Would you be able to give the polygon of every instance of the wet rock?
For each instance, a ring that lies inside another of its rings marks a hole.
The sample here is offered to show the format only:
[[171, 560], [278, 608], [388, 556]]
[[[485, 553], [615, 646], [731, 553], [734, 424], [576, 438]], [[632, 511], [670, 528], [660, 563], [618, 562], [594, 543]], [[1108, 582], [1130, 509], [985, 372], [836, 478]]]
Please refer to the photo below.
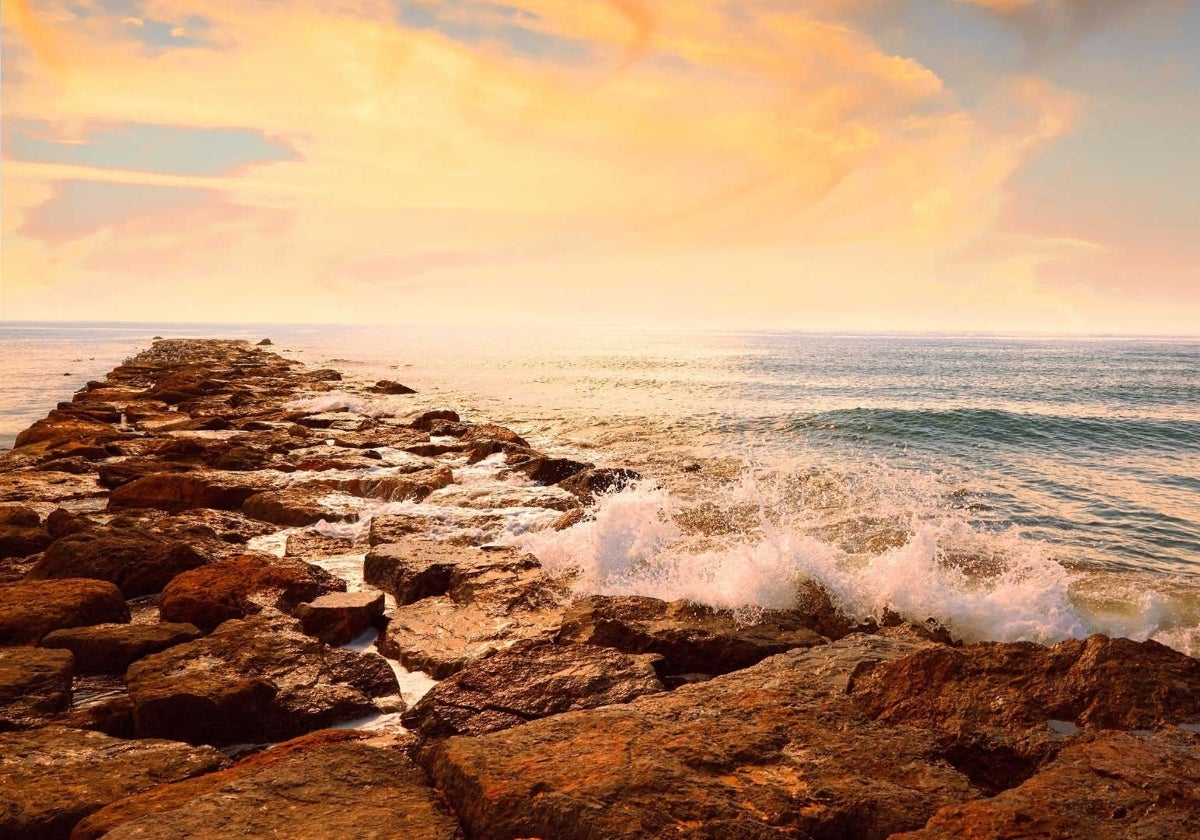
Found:
[[122, 437], [123, 433], [109, 423], [92, 420], [72, 415], [59, 410], [54, 410], [44, 419], [38, 421], [17, 435], [14, 445], [15, 449], [40, 444], [47, 446], [58, 445], [70, 442], [100, 443]]
[[[453, 485], [436, 491], [426, 499], [426, 503], [461, 508], [475, 508], [483, 510], [500, 510], [518, 508], [542, 508], [555, 511], [564, 511], [580, 509], [582, 504], [574, 495], [553, 486], [513, 486], [506, 484], [481, 486], [475, 485]], [[470, 511], [463, 511], [468, 516], [472, 515]]]
[[319, 567], [294, 558], [280, 558], [258, 554], [245, 554], [205, 566], [179, 575], [164, 589], [160, 605], [162, 621], [191, 623], [208, 633], [226, 620], [256, 615], [268, 607], [288, 614], [299, 604], [329, 593], [345, 591], [345, 582]]
[[392, 395], [398, 395], [413, 394], [417, 393], [415, 390], [393, 380], [380, 380], [367, 389], [373, 393]]
[[22, 647], [0, 648], [0, 730], [23, 728], [42, 723], [48, 715], [66, 710], [70, 706], [73, 671], [71, 652]]
[[473, 838], [553, 837], [562, 840], [626, 837], [653, 838], [884, 838], [893, 833], [920, 827], [941, 807], [978, 798], [966, 777], [942, 760], [930, 733], [905, 727], [886, 728], [848, 716], [844, 689], [851, 675], [863, 662], [905, 655], [923, 643], [855, 636], [833, 644], [779, 655], [741, 672], [619, 705], [555, 716], [475, 738], [455, 737], [436, 743], [420, 757]]
[[271, 346], [273, 343], [271, 339], [267, 338], [264, 338], [257, 342], [257, 346]]
[[21, 558], [41, 551], [48, 546], [51, 540], [36, 511], [23, 505], [0, 505], [0, 559], [14, 557]]
[[1200, 737], [1178, 731], [1153, 733], [1103, 733], [1064, 748], [1052, 762], [1019, 786], [988, 799], [950, 806], [938, 811], [923, 829], [893, 836], [892, 840], [948, 840], [967, 837], [1010, 838], [1053, 838], [1065, 840], [1189, 840], [1200, 835]]
[[459, 546], [424, 539], [408, 538], [373, 548], [365, 557], [363, 571], [365, 581], [393, 595], [401, 605], [438, 595], [448, 595], [457, 603], [468, 603], [479, 600], [500, 601], [541, 605], [558, 599], [548, 592], [548, 584], [535, 557], [516, 548], [499, 546], [483, 548]]
[[533, 481], [545, 485], [556, 484], [594, 467], [593, 464], [566, 458], [552, 458], [536, 453], [522, 456], [508, 456], [507, 463], [510, 469], [525, 475]]
[[144, 524], [135, 519], [116, 519], [103, 527], [95, 527], [65, 536], [53, 542], [29, 574], [30, 580], [48, 580], [68, 578], [92, 578], [117, 584], [127, 599], [160, 592], [177, 574], [205, 565], [219, 553], [211, 544], [217, 539], [213, 532], [167, 533], [153, 523]]
[[656, 656], [630, 656], [608, 648], [589, 646], [521, 645], [469, 665], [456, 674], [439, 683], [402, 717], [405, 727], [427, 738], [485, 734], [564, 712], [628, 702], [637, 697], [666, 690], [655, 671]]
[[124, 674], [129, 665], [142, 657], [200, 637], [201, 631], [193, 624], [162, 623], [158, 624], [107, 624], [53, 631], [41, 640], [42, 648], [63, 649], [74, 654], [76, 672], [82, 674]]
[[372, 627], [379, 627], [386, 623], [383, 617], [385, 601], [383, 592], [328, 593], [315, 599], [310, 603], [302, 603], [294, 610], [294, 616], [299, 619], [305, 633], [333, 646], [343, 645], [358, 637]]
[[1136, 642], [1096, 635], [1084, 640], [1072, 639], [1047, 648], [1031, 643], [984, 643], [955, 648], [936, 646], [901, 661], [884, 665], [854, 683], [854, 697], [867, 714], [883, 722], [933, 727], [950, 732], [996, 729], [1010, 731], [1031, 730], [1047, 732], [1047, 720], [1066, 721], [1083, 728], [1149, 729], [1179, 723], [1200, 723], [1200, 661], [1154, 642]]
[[65, 579], [50, 581], [29, 581], [0, 585], [0, 645], [19, 645], [36, 644], [42, 637], [56, 629], [115, 622], [128, 622], [131, 614], [120, 591], [112, 583], [88, 579]]
[[301, 633], [299, 624], [291, 619], [259, 617], [225, 622], [207, 637], [145, 657], [129, 667], [127, 678], [138, 737], [167, 737], [194, 743], [230, 744], [279, 741], [343, 721], [368, 716], [380, 711], [372, 699], [399, 694], [395, 675], [383, 657], [329, 647]]
[[332, 522], [357, 521], [358, 511], [340, 509], [326, 500], [331, 494], [330, 488], [301, 486], [258, 493], [247, 499], [243, 506], [243, 512], [253, 519], [286, 527], [301, 527], [315, 524], [321, 521]]
[[282, 485], [286, 479], [269, 473], [204, 470], [196, 470], [182, 473], [158, 473], [147, 475], [113, 489], [109, 497], [109, 508], [132, 507], [150, 507], [172, 512], [195, 508], [210, 508], [228, 510], [240, 510], [247, 499], [256, 494]]
[[391, 501], [421, 500], [434, 491], [447, 486], [453, 482], [453, 474], [449, 467], [440, 465], [436, 467], [408, 472], [404, 471], [395, 471], [356, 475], [352, 477], [323, 478], [319, 477], [307, 480], [304, 486], [340, 491], [357, 497]]
[[579, 472], [560, 482], [558, 486], [574, 494], [587, 504], [593, 503], [596, 495], [619, 491], [642, 478], [641, 474], [633, 470], [625, 468], [596, 468]]
[[436, 421], [448, 421], [456, 423], [461, 419], [456, 412], [446, 409], [437, 410], [427, 411], [414, 418], [411, 423], [412, 428], [428, 432]]
[[602, 645], [630, 653], [654, 653], [665, 657], [664, 672], [672, 674], [698, 673], [721, 674], [747, 667], [767, 657], [790, 649], [824, 644], [826, 640], [806, 625], [803, 616], [789, 611], [765, 611], [753, 621], [740, 621], [731, 613], [718, 611], [687, 601], [668, 602], [641, 596], [592, 596], [575, 602], [566, 610], [558, 639], [561, 643]]
[[318, 840], [368, 837], [380, 840], [461, 840], [460, 828], [402, 750], [403, 742], [387, 736], [368, 739], [365, 732], [321, 732], [270, 748], [218, 773], [161, 788], [116, 803], [81, 822], [72, 840], [139, 838], [222, 837], [300, 837]]
[[5, 792], [0, 807], [0, 837], [16, 840], [67, 840], [76, 822], [109, 803], [163, 783], [174, 782], [218, 769], [224, 757], [211, 747], [195, 748], [182, 744], [160, 741], [125, 741], [94, 732], [53, 726], [29, 731], [0, 734], [0, 788]]
[[92, 525], [88, 519], [63, 508], [57, 508], [47, 515], [44, 525], [52, 541], [66, 536], [87, 530]]

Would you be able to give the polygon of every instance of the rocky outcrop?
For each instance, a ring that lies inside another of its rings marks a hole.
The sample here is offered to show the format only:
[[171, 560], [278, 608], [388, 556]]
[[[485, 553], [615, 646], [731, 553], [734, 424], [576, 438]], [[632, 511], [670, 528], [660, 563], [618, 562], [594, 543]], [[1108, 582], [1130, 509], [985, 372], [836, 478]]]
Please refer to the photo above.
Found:
[[160, 604], [160, 615], [164, 621], [194, 624], [207, 633], [225, 621], [259, 614], [267, 608], [288, 614], [299, 604], [329, 593], [345, 591], [345, 582], [319, 567], [295, 558], [281, 558], [260, 554], [246, 554], [208, 565], [177, 576], [164, 590]]
[[595, 468], [578, 472], [559, 482], [558, 486], [578, 496], [584, 503], [591, 504], [597, 495], [618, 491], [641, 479], [641, 475], [635, 471], [625, 468]]
[[123, 675], [130, 664], [145, 656], [200, 637], [202, 632], [194, 625], [183, 623], [161, 623], [157, 624], [106, 624], [53, 631], [41, 640], [41, 647], [69, 651], [74, 657], [75, 672], [81, 674], [114, 674]]
[[49, 581], [29, 581], [0, 585], [0, 645], [36, 644], [45, 635], [57, 629], [115, 622], [127, 622], [130, 618], [129, 608], [119, 590], [111, 583], [88, 579], [66, 579]]
[[240, 510], [247, 499], [256, 494], [282, 485], [283, 479], [267, 473], [212, 470], [197, 470], [184, 472], [163, 472], [150, 474], [121, 485], [112, 490], [109, 496], [109, 508], [154, 508], [170, 512], [176, 512], [194, 508], [209, 508], [225, 510]]
[[417, 393], [415, 390], [393, 380], [379, 380], [372, 386], [368, 390], [374, 393], [389, 395], [400, 395], [413, 394]]
[[385, 600], [383, 592], [338, 592], [320, 596], [309, 603], [301, 603], [294, 612], [305, 633], [333, 646], [343, 645], [360, 636], [371, 628], [386, 626], [384, 615]]
[[769, 656], [795, 648], [824, 644], [826, 640], [807, 625], [805, 615], [785, 611], [765, 611], [752, 620], [741, 620], [731, 613], [718, 611], [687, 601], [668, 602], [641, 596], [592, 596], [574, 602], [565, 612], [558, 640], [563, 643], [601, 645], [630, 653], [651, 653], [663, 656], [665, 674], [721, 674], [747, 667]]
[[0, 559], [15, 557], [25, 557], [43, 550], [51, 543], [50, 535], [43, 526], [37, 512], [27, 506], [19, 505], [0, 505]]
[[381, 657], [327, 646], [301, 633], [299, 624], [289, 619], [259, 617], [225, 622], [209, 636], [143, 658], [130, 667], [127, 678], [137, 737], [164, 737], [194, 743], [228, 744], [279, 741], [343, 721], [374, 715], [380, 710], [373, 699], [398, 695], [399, 688], [390, 666]]
[[160, 784], [174, 782], [218, 769], [224, 757], [214, 749], [161, 741], [124, 741], [95, 732], [51, 726], [29, 731], [0, 734], [0, 790], [5, 791], [0, 803], [0, 837], [16, 840], [67, 840], [76, 822], [105, 805]]
[[316, 524], [321, 521], [332, 522], [357, 521], [358, 512], [341, 510], [323, 500], [331, 494], [329, 488], [305, 487], [292, 487], [285, 489], [257, 493], [246, 500], [242, 509], [246, 515], [256, 520], [284, 527], [302, 527]]
[[630, 656], [608, 648], [581, 645], [571, 646], [524, 644], [471, 664], [434, 687], [412, 708], [403, 715], [404, 726], [426, 738], [485, 734], [564, 712], [628, 702], [641, 696], [666, 690], [655, 671], [656, 655]]
[[73, 672], [71, 655], [68, 651], [48, 650], [24, 647], [0, 648], [0, 730], [23, 728], [44, 722], [47, 716], [66, 710], [70, 706]]
[[367, 837], [385, 840], [462, 840], [458, 824], [403, 751], [403, 741], [353, 732], [320, 732], [264, 751], [218, 773], [171, 785], [116, 803], [82, 822], [71, 840], [140, 838], [221, 837], [300, 837], [321, 840]]

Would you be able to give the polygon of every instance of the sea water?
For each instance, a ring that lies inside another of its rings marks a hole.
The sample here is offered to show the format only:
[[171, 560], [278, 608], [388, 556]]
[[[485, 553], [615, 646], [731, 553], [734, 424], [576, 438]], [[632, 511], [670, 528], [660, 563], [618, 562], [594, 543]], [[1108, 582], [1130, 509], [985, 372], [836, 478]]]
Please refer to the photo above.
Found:
[[1054, 641], [1095, 632], [1153, 638], [1196, 655], [1200, 647], [1200, 338], [827, 334], [626, 330], [553, 326], [497, 327], [121, 324], [0, 324], [0, 447], [80, 386], [147, 346], [153, 335], [270, 338], [279, 352], [313, 365], [337, 367], [354, 383], [396, 378], [421, 392], [413, 397], [366, 398], [351, 391], [322, 395], [320, 407], [344, 406], [375, 413], [439, 406], [454, 408], [466, 417], [508, 424], [541, 449], [612, 466], [632, 466], [649, 479], [602, 500], [592, 518], [562, 533], [515, 525], [510, 534], [554, 570], [571, 570], [579, 591], [681, 597], [744, 611], [789, 606], [803, 580], [818, 580], [845, 611], [866, 617], [891, 610], [917, 621], [934, 618], [965, 639]]

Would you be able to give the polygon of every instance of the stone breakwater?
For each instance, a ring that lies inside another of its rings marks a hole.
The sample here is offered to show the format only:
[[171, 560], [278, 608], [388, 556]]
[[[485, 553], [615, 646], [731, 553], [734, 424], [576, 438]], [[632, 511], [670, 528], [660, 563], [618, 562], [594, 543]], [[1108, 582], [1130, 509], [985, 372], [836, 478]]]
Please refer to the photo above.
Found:
[[[616, 838], [930, 838], [975, 837], [1186, 838], [1200, 836], [1200, 661], [1156, 644], [1095, 636], [1047, 647], [1027, 643], [958, 645], [936, 627], [858, 625], [835, 612], [819, 588], [797, 585], [797, 608], [740, 617], [688, 603], [584, 594], [504, 539], [521, 530], [572, 527], [587, 518], [595, 496], [639, 476], [540, 452], [512, 430], [403, 402], [419, 398], [395, 381], [359, 386], [243, 342], [161, 340], [24, 431], [0, 468], [0, 838], [358, 837], [589, 840]], [[413, 671], [430, 677], [417, 692]]]

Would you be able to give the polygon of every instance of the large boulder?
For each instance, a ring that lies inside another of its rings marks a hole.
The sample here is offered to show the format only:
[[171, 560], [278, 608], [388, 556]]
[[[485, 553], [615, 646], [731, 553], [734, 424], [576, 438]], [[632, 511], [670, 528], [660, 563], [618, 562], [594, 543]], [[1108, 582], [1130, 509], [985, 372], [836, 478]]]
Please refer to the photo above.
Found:
[[341, 722], [379, 713], [374, 698], [398, 696], [399, 690], [394, 672], [382, 657], [329, 647], [303, 634], [293, 619], [259, 617], [225, 622], [209, 636], [143, 658], [130, 666], [127, 677], [137, 737], [167, 737], [192, 743], [221, 744], [278, 741]]
[[408, 387], [396, 381], [390, 380], [379, 380], [372, 386], [367, 389], [373, 393], [389, 395], [404, 395], [418, 393], [413, 389]]
[[1200, 836], [1200, 737], [1189, 733], [1164, 731], [1156, 733], [1105, 732], [1063, 749], [1054, 761], [1020, 785], [992, 798], [942, 808], [921, 830], [892, 836], [891, 840], [957, 840], [961, 838], [1052, 838], [1059, 840], [1188, 840]]
[[211, 508], [225, 510], [240, 510], [247, 499], [260, 492], [282, 486], [286, 481], [286, 477], [262, 471], [248, 472], [225, 470], [194, 470], [185, 472], [164, 472], [148, 474], [117, 487], [109, 494], [109, 508], [155, 508], [171, 512], [176, 512], [193, 508]]
[[304, 527], [322, 522], [356, 522], [359, 515], [357, 511], [330, 504], [326, 498], [332, 495], [330, 489], [322, 487], [301, 486], [257, 493], [246, 500], [242, 508], [244, 513], [252, 519], [284, 527]]
[[13, 448], [19, 448], [41, 444], [45, 446], [52, 446], [75, 442], [100, 443], [122, 437], [122, 433], [114, 426], [106, 422], [97, 421], [59, 410], [51, 411], [45, 419], [39, 420], [17, 435]]
[[72, 840], [105, 840], [246, 837], [301, 837], [313, 840], [342, 840], [346, 838], [375, 838], [379, 840], [461, 840], [461, 829], [396, 740], [385, 736], [368, 739], [366, 733], [324, 731], [274, 747], [215, 774], [167, 786], [116, 803], [82, 822]]
[[343, 645], [360, 636], [372, 627], [382, 627], [387, 623], [384, 617], [385, 599], [383, 592], [360, 591], [356, 592], [336, 592], [320, 596], [309, 603], [302, 603], [294, 610], [294, 616], [299, 619], [305, 633], [333, 646]]
[[71, 652], [24, 647], [0, 648], [0, 730], [22, 728], [44, 722], [47, 716], [64, 711], [70, 706], [73, 674]]
[[564, 712], [628, 702], [637, 697], [666, 690], [655, 671], [656, 656], [630, 656], [606, 647], [536, 645], [520, 645], [469, 665], [461, 671], [436, 685], [403, 715], [404, 726], [428, 738], [485, 734]]
[[0, 505], [0, 559], [15, 557], [25, 557], [43, 550], [50, 544], [51, 538], [35, 510], [23, 505]]
[[687, 601], [667, 602], [643, 596], [591, 596], [574, 602], [565, 612], [559, 639], [561, 643], [603, 645], [629, 653], [655, 653], [665, 658], [664, 672], [672, 674], [721, 674], [747, 667], [769, 656], [795, 648], [824, 644], [826, 640], [808, 626], [805, 615], [789, 611], [766, 611], [752, 620], [742, 620], [729, 611], [719, 611]]
[[288, 614], [299, 604], [329, 593], [345, 591], [346, 582], [317, 566], [292, 557], [279, 558], [263, 554], [245, 554], [207, 565], [179, 575], [164, 589], [160, 603], [160, 615], [163, 621], [194, 624], [207, 633], [226, 620], [259, 614], [267, 607]]
[[621, 837], [686, 838], [879, 838], [922, 827], [939, 808], [979, 798], [966, 775], [949, 763], [931, 732], [907, 727], [886, 727], [856, 718], [844, 694], [850, 677], [867, 662], [906, 655], [929, 642], [853, 635], [834, 644], [787, 652], [739, 672], [670, 692], [644, 696], [629, 703], [554, 716], [478, 737], [454, 737], [435, 743], [420, 757], [473, 839], [540, 837], [575, 840]]
[[181, 573], [205, 565], [222, 550], [211, 531], [189, 534], [176, 534], [155, 525], [117, 517], [106, 526], [89, 528], [67, 535], [53, 542], [27, 576], [32, 580], [49, 580], [67, 578], [91, 578], [110, 582], [118, 586], [127, 599], [161, 592], [168, 582]]
[[89, 579], [65, 579], [48, 581], [27, 581], [0, 585], [0, 645], [17, 645], [36, 644], [42, 637], [56, 629], [115, 622], [129, 622], [129, 609], [120, 591], [111, 583]]
[[1151, 729], [1181, 723], [1200, 723], [1200, 661], [1157, 643], [1094, 635], [1084, 640], [1075, 638], [1048, 648], [1031, 643], [984, 643], [955, 648], [937, 645], [900, 661], [883, 664], [855, 683], [854, 697], [866, 713], [882, 722], [934, 727], [950, 733], [999, 729], [1047, 732], [1048, 720], [1085, 728]]
[[124, 674], [128, 666], [142, 657], [181, 643], [196, 640], [202, 633], [195, 625], [183, 623], [162, 623], [158, 624], [106, 624], [57, 630], [43, 637], [41, 647], [69, 651], [74, 655], [76, 674]]
[[642, 476], [636, 471], [626, 468], [594, 468], [578, 472], [559, 482], [558, 486], [576, 495], [587, 505], [595, 501], [596, 496], [619, 491], [640, 480]]
[[225, 760], [220, 753], [209, 747], [194, 748], [183, 744], [161, 741], [127, 741], [88, 731], [51, 726], [29, 731], [0, 734], [0, 815], [0, 836], [9, 840], [67, 840], [76, 822], [107, 804], [160, 784], [178, 781], [218, 769]]

